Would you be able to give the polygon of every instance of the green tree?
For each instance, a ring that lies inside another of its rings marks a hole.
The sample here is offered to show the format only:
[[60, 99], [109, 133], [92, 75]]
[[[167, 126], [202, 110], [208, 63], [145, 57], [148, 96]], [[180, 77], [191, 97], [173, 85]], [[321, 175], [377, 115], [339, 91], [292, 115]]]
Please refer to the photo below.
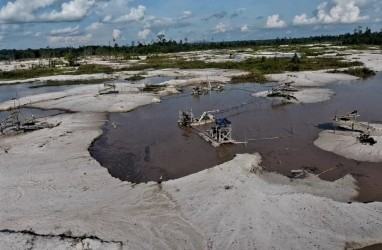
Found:
[[77, 62], [77, 57], [71, 52], [67, 53], [66, 53], [64, 57], [67, 62], [68, 62], [68, 66], [71, 67], [75, 66]]

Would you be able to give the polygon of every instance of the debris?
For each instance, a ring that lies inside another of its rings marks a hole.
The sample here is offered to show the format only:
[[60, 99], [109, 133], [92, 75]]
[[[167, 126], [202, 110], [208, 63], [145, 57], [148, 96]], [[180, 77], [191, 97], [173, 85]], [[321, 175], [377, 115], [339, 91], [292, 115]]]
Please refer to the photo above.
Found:
[[19, 118], [20, 112], [21, 111], [17, 110], [13, 112], [12, 111], [11, 115], [1, 122], [0, 123], [0, 133], [5, 134], [10, 134], [13, 132], [26, 132], [33, 131], [45, 128], [52, 128], [57, 126], [62, 122], [60, 122], [56, 124], [49, 123], [45, 121], [40, 121], [33, 115], [21, 122]]
[[295, 170], [291, 170], [291, 176], [292, 178], [296, 178], [300, 177], [305, 174], [305, 171], [301, 169], [297, 169]]
[[378, 142], [372, 137], [371, 138], [369, 134], [361, 133], [360, 134], [357, 138], [357, 140], [361, 143], [366, 145], [367, 144], [371, 145], [372, 146]]
[[214, 122], [214, 117], [211, 113], [214, 111], [205, 111], [198, 119], [194, 117], [192, 110], [190, 111], [180, 111], [179, 113], [179, 117], [178, 124], [181, 126], [186, 126], [190, 127], [193, 126], [197, 126], [205, 124]]
[[203, 94], [205, 95], [209, 93], [211, 92], [209, 91], [216, 91], [219, 93], [224, 90], [224, 86], [221, 84], [211, 84], [210, 80], [206, 82], [202, 82], [199, 86], [194, 87], [191, 92], [191, 95], [198, 96]]
[[104, 87], [106, 88], [99, 90], [99, 94], [101, 95], [108, 94], [115, 94], [120, 92], [116, 90], [116, 88], [115, 83], [104, 83]]
[[363, 123], [356, 121], [356, 118], [359, 117], [358, 112], [359, 111], [355, 110], [351, 112], [337, 117], [336, 115], [334, 119], [333, 118], [333, 123], [335, 127], [339, 127], [346, 130], [357, 131], [366, 134], [370, 134], [370, 132], [372, 132], [376, 130], [376, 129], [368, 124]]
[[279, 97], [284, 98], [288, 100], [294, 99], [294, 100], [298, 101], [297, 98], [290, 92], [296, 92], [300, 90], [296, 88], [291, 85], [294, 82], [287, 82], [289, 83], [284, 83], [283, 85], [273, 88], [267, 95], [267, 97]]
[[286, 99], [289, 100], [293, 99], [297, 101], [297, 98], [294, 96], [290, 94], [286, 94], [283, 92], [279, 90], [272, 90], [268, 95], [267, 93], [267, 97], [281, 97]]

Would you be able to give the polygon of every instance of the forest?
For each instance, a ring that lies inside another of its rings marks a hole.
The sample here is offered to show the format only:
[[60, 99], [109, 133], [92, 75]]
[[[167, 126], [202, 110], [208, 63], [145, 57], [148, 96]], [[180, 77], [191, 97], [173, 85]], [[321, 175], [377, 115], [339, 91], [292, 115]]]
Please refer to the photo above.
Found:
[[159, 53], [170, 53], [214, 49], [236, 49], [263, 46], [293, 45], [315, 43], [331, 43], [335, 45], [347, 45], [351, 46], [370, 45], [382, 46], [382, 30], [378, 32], [373, 32], [367, 26], [364, 31], [360, 25], [354, 32], [335, 36], [329, 35], [314, 36], [299, 38], [280, 38], [265, 40], [231, 41], [215, 42], [209, 42], [205, 41], [201, 42], [188, 43], [188, 39], [177, 41], [170, 39], [166, 39], [165, 35], [158, 35], [156, 40], [149, 44], [145, 44], [138, 41], [132, 41], [131, 44], [121, 46], [114, 41], [108, 46], [99, 46], [95, 45], [83, 46], [76, 48], [71, 47], [59, 48], [51, 48], [49, 47], [37, 49], [26, 49], [22, 50], [10, 49], [6, 49], [0, 50], [0, 60], [40, 59], [44, 59], [62, 57], [66, 57], [69, 62], [71, 58], [87, 56], [97, 56], [112, 57], [124, 59], [131, 59], [139, 55], [145, 55]]

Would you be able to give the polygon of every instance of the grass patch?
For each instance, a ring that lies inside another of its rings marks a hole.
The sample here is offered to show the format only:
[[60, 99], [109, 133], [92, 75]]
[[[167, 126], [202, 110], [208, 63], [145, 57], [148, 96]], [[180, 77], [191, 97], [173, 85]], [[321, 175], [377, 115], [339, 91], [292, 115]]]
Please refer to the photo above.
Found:
[[41, 67], [43, 68], [25, 69], [19, 69], [11, 71], [0, 71], [0, 79], [3, 80], [16, 80], [34, 78], [40, 77], [47, 76], [62, 74], [64, 73], [64, 69], [52, 68], [47, 68]]
[[249, 82], [253, 82], [262, 83], [267, 82], [267, 81], [266, 77], [262, 74], [258, 72], [251, 72], [251, 73], [243, 75], [237, 76], [233, 76], [231, 80], [231, 83], [238, 83]]
[[162, 90], [166, 88], [167, 85], [156, 85], [150, 84], [152, 85], [146, 85], [142, 90], [142, 91], [147, 92], [157, 93]]
[[196, 60], [189, 61], [182, 59], [174, 59], [164, 56], [155, 56], [144, 60], [144, 64], [134, 65], [129, 68], [129, 70], [143, 70], [148, 68], [157, 69], [169, 68], [192, 69], [204, 69], [208, 68], [227, 69], [235, 69], [250, 72], [248, 75], [233, 77], [232, 82], [262, 82], [266, 81], [265, 74], [282, 73], [288, 71], [297, 71], [310, 70], [314, 71], [324, 69], [336, 69], [364, 65], [360, 62], [348, 62], [343, 60], [343, 58], [322, 58], [318, 57], [312, 58], [301, 58], [297, 59], [285, 58], [254, 58], [238, 62], [234, 62], [230, 61], [226, 62], [207, 62]]
[[125, 80], [132, 81], [136, 81], [144, 79], [146, 77], [141, 76], [143, 75], [136, 74], [134, 75], [133, 75], [125, 79]]
[[[145, 60], [143, 65], [134, 65], [129, 68], [129, 70], [142, 70], [148, 68], [158, 69], [169, 68], [194, 69], [214, 68], [225, 69], [234, 69], [252, 72], [255, 70], [264, 74], [279, 73], [287, 71], [310, 70], [316, 70], [334, 68], [341, 68], [355, 66], [361, 66], [362, 62], [351, 62], [343, 61], [342, 58], [300, 58], [297, 63], [290, 58], [255, 58], [237, 62], [206, 62], [198, 60], [188, 61], [181, 59], [171, 59], [164, 56], [160, 57], [156, 57], [154, 60], [152, 59]], [[298, 68], [294, 67], [298, 64]]]
[[72, 74], [77, 75], [86, 74], [103, 73], [110, 74], [115, 71], [111, 68], [106, 66], [100, 65], [89, 64], [87, 65], [82, 65], [78, 67], [75, 71], [68, 72], [68, 68], [51, 68], [45, 67], [29, 69], [19, 69], [11, 71], [0, 71], [0, 80], [18, 80], [34, 78], [40, 77], [57, 75], [64, 74]]
[[372, 70], [366, 67], [359, 67], [355, 68], [351, 68], [344, 70], [337, 70], [327, 71], [330, 73], [344, 73], [365, 79], [369, 77], [373, 76], [376, 74], [375, 71]]
[[101, 73], [110, 74], [114, 72], [114, 69], [111, 68], [107, 66], [101, 65], [91, 64], [87, 64], [85, 65], [80, 65], [77, 69], [77, 70], [72, 73], [75, 74], [79, 75], [84, 74], [90, 74]]

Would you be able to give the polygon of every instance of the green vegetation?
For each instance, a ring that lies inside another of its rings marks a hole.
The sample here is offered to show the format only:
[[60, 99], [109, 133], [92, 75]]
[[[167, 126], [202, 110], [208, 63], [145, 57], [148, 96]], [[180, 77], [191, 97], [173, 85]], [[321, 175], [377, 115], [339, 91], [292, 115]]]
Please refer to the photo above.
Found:
[[47, 76], [62, 74], [64, 73], [64, 69], [54, 68], [40, 67], [42, 68], [25, 69], [21, 69], [10, 71], [0, 71], [0, 79], [3, 80], [16, 80], [33, 78]]
[[63, 74], [72, 74], [77, 75], [86, 74], [103, 73], [110, 74], [114, 72], [112, 68], [105, 66], [99, 65], [90, 64], [84, 65], [79, 66], [76, 70], [69, 72], [68, 69], [62, 68], [40, 67], [33, 68], [29, 69], [21, 69], [10, 71], [0, 71], [0, 80], [18, 80], [34, 78], [46, 76], [58, 75]]
[[219, 69], [235, 69], [250, 72], [249, 74], [242, 76], [237, 76], [232, 79], [233, 82], [247, 81], [254, 82], [262, 82], [266, 81], [265, 74], [280, 73], [287, 71], [319, 70], [324, 69], [333, 69], [350, 67], [355, 66], [361, 66], [362, 62], [347, 62], [342, 60], [342, 58], [297, 58], [296, 56], [292, 58], [256, 58], [238, 62], [206, 62], [197, 60], [189, 61], [182, 59], [172, 59], [166, 56], [152, 56], [143, 61], [144, 64], [134, 65], [127, 70], [141, 70], [149, 68], [157, 69], [170, 68], [193, 69], [218, 68]]
[[110, 74], [114, 72], [115, 71], [111, 68], [106, 66], [93, 64], [88, 64], [84, 65], [81, 65], [72, 73], [75, 74], [79, 75], [84, 74], [88, 74], [103, 73]]
[[[75, 65], [77, 57], [98, 56], [110, 59], [133, 59], [140, 55], [146, 55], [158, 53], [169, 53], [216, 49], [228, 49], [243, 50], [249, 48], [260, 49], [267, 49], [263, 46], [269, 46], [269, 50], [276, 48], [280, 51], [284, 50], [293, 51], [294, 46], [299, 45], [300, 49], [295, 52], [303, 53], [307, 56], [312, 55], [317, 55], [325, 49], [325, 46], [319, 46], [323, 43], [330, 43], [334, 45], [344, 45], [357, 46], [357, 48], [366, 47], [370, 45], [382, 46], [382, 31], [372, 32], [370, 28], [366, 27], [364, 31], [362, 27], [357, 27], [353, 32], [335, 36], [324, 35], [301, 38], [280, 38], [265, 40], [236, 41], [220, 42], [210, 42], [206, 41], [193, 43], [188, 43], [187, 37], [178, 41], [167, 39], [163, 35], [159, 35], [157, 40], [149, 44], [143, 44], [140, 42], [131, 41], [131, 45], [117, 46], [119, 45], [109, 46], [82, 46], [78, 48], [66, 47], [68, 48], [45, 48], [37, 49], [15, 50], [11, 49], [7, 50], [0, 50], [0, 60], [40, 59], [61, 58], [66, 57], [70, 64]], [[317, 51], [310, 50], [309, 47], [300, 46], [307, 44], [317, 44]]]
[[375, 71], [372, 70], [368, 68], [364, 67], [354, 67], [356, 68], [351, 68], [343, 70], [333, 70], [328, 72], [331, 73], [344, 73], [356, 76], [357, 77], [361, 77], [359, 78], [365, 79], [369, 77], [373, 76], [376, 74]]
[[78, 66], [77, 63], [78, 65], [77, 61], [77, 57], [74, 53], [70, 52], [68, 53], [66, 53], [64, 59], [65, 57], [65, 59], [68, 63], [68, 65], [69, 67]]
[[[326, 43], [351, 46], [355, 48], [368, 49], [371, 45], [382, 47], [382, 31], [373, 32], [368, 28], [357, 27], [354, 32], [336, 36], [319, 36], [303, 38], [280, 38], [267, 40], [249, 41], [209, 42], [188, 43], [187, 37], [179, 41], [169, 40], [163, 35], [158, 35], [157, 40], [149, 44], [132, 41], [131, 46], [127, 45], [121, 46], [114, 44], [114, 46], [84, 46], [77, 48], [49, 48], [18, 50], [0, 50], [0, 60], [4, 60], [41, 59], [45, 59], [49, 62], [46, 67], [39, 66], [32, 69], [23, 69], [6, 72], [0, 71], [0, 80], [13, 80], [24, 79], [61, 74], [84, 74], [103, 73], [110, 74], [117, 71], [126, 70], [144, 70], [149, 68], [156, 69], [170, 68], [195, 69], [215, 68], [222, 69], [235, 69], [250, 72], [246, 75], [234, 77], [232, 81], [252, 81], [261, 82], [265, 81], [265, 74], [293, 71], [331, 69], [337, 69], [363, 65], [359, 62], [348, 62], [342, 61], [342, 53], [338, 53], [342, 48], [338, 48], [332, 53], [337, 53], [336, 58], [324, 58], [319, 56], [329, 52]], [[217, 49], [220, 53], [229, 54], [230, 50], [245, 51], [251, 54], [251, 50], [261, 51], [295, 52], [296, 56], [292, 58], [257, 58], [236, 62], [231, 61], [225, 62], [208, 62], [197, 60], [189, 61], [173, 55], [167, 57], [166, 53], [182, 52]], [[69, 66], [76, 66], [79, 57], [99, 56], [105, 59], [112, 59], [123, 63], [128, 59], [137, 58], [141, 55], [151, 55], [145, 60], [128, 68], [116, 69], [105, 66], [92, 64], [82, 65], [70, 72], [62, 68], [54, 68], [58, 64], [62, 64], [61, 58], [65, 58]], [[359, 69], [355, 68], [342, 72], [364, 77], [372, 74], [365, 69]], [[142, 79], [142, 75], [134, 75], [127, 79], [132, 81]], [[314, 47], [306, 45], [315, 43]], [[297, 52], [301, 57], [297, 56]]]
[[144, 79], [146, 77], [141, 76], [143, 75], [137, 74], [135, 74], [131, 76], [125, 79], [125, 80], [132, 81], [136, 81]]
[[166, 88], [167, 85], [159, 85], [149, 84], [151, 85], [147, 85], [141, 90], [145, 92], [150, 92], [157, 93], [162, 90]]
[[231, 83], [237, 83], [250, 82], [254, 82], [263, 83], [267, 81], [266, 77], [264, 75], [257, 71], [257, 72], [254, 71], [250, 73], [245, 75], [237, 76], [233, 76], [231, 80]]

